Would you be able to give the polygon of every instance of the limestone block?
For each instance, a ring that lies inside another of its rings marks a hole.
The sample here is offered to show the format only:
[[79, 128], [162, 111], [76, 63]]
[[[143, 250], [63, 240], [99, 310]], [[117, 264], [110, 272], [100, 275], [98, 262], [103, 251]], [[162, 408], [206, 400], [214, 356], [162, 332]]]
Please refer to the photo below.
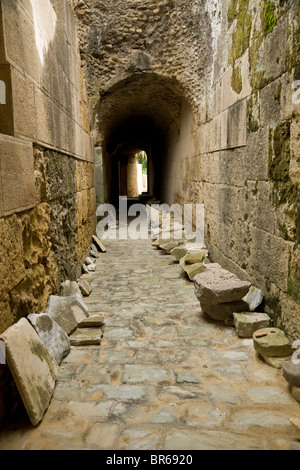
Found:
[[[40, 77], [41, 67], [41, 62], [36, 42], [36, 32], [34, 26], [33, 19], [28, 16], [29, 8], [25, 9], [19, 6], [18, 8], [10, 2], [5, 2], [5, 5], [3, 2], [3, 14], [5, 29], [5, 40], [7, 57], [25, 71], [28, 75], [32, 77], [38, 82]], [[14, 33], [18, 30], [18, 34]], [[28, 45], [28, 47], [24, 47], [24, 45]]]
[[80, 291], [83, 296], [89, 296], [91, 294], [92, 290], [92, 288], [88, 282], [84, 279], [79, 279], [78, 283]]
[[53, 357], [46, 348], [36, 332], [24, 317], [19, 322], [12, 326], [1, 335], [1, 339], [5, 341], [7, 363], [9, 367], [32, 424], [36, 425], [42, 420], [44, 413], [48, 407], [54, 391], [55, 383], [59, 370], [59, 366]]
[[[261, 290], [254, 286], [251, 286], [248, 292], [244, 298], [243, 296], [243, 301], [248, 304], [250, 312], [254, 312], [257, 307], [262, 303], [263, 299], [263, 294]], [[262, 327], [266, 326], [268, 325], [262, 325], [264, 326]]]
[[243, 313], [233, 313], [234, 320], [234, 324], [238, 336], [244, 338], [251, 338], [254, 332], [260, 329], [271, 326], [271, 321], [270, 317], [266, 314], [262, 313], [245, 312]]
[[66, 357], [70, 350], [70, 343], [69, 338], [66, 332], [47, 314], [32, 314], [28, 315], [27, 319], [31, 324], [39, 336], [43, 343], [50, 353], [56, 360], [59, 365], [64, 357]]
[[0, 156], [1, 180], [2, 192], [2, 200], [4, 215], [36, 206], [36, 196], [34, 172], [34, 163], [32, 143], [11, 137], [0, 135], [0, 145], [1, 149]]
[[99, 327], [103, 325], [104, 319], [104, 315], [98, 314], [94, 314], [96, 315], [93, 315], [80, 322], [79, 321], [78, 327], [80, 328]]
[[296, 364], [291, 359], [290, 361], [286, 361], [282, 369], [283, 375], [287, 382], [291, 384], [292, 386], [296, 387], [300, 387], [300, 364]]
[[169, 254], [174, 248], [180, 244], [180, 242], [178, 241], [167, 241], [163, 242], [159, 245], [159, 246], [162, 250]]
[[203, 312], [213, 319], [217, 321], [224, 321], [228, 319], [228, 318], [232, 318], [234, 312], [241, 312], [245, 311], [246, 305], [242, 300], [238, 301], [216, 304], [212, 305], [201, 302], [200, 305]]
[[14, 126], [13, 103], [12, 93], [11, 78], [11, 66], [7, 64], [0, 64], [0, 79], [4, 84], [4, 101], [2, 96], [1, 104], [0, 123], [0, 134], [14, 135]]
[[69, 336], [77, 327], [79, 322], [83, 320], [87, 317], [86, 312], [81, 303], [79, 298], [73, 296], [65, 297], [53, 296], [53, 295], [49, 297], [47, 306], [46, 313], [64, 329]]
[[281, 330], [278, 328], [264, 328], [256, 331], [253, 335], [254, 349], [259, 353], [264, 356], [273, 357], [283, 357], [291, 355], [293, 351], [289, 340], [286, 336], [283, 330]]
[[206, 270], [205, 265], [202, 264], [204, 263], [196, 263], [192, 264], [184, 264], [181, 266], [182, 268], [186, 273], [191, 281], [193, 281], [194, 277], [199, 274], [205, 271]]
[[97, 236], [93, 235], [92, 238], [93, 242], [96, 246], [98, 250], [98, 251], [105, 252], [106, 252], [106, 249], [104, 245], [101, 241]]
[[172, 250], [171, 249], [171, 253], [178, 261], [182, 258], [187, 255], [195, 255], [199, 257], [203, 256], [202, 261], [208, 254], [207, 250], [205, 248], [202, 244], [188, 242], [184, 242], [178, 246]]
[[102, 332], [101, 328], [96, 328], [93, 327], [89, 328], [80, 328], [75, 331], [70, 337], [70, 341], [72, 346], [93, 345], [99, 345], [101, 342]]
[[80, 288], [78, 283], [75, 281], [65, 280], [67, 281], [62, 282], [61, 285], [61, 296], [66, 297], [71, 296], [75, 296], [80, 298], [82, 297]]
[[15, 135], [20, 135], [33, 138], [33, 140], [36, 136], [36, 116], [35, 111], [34, 88], [33, 83], [25, 76], [20, 74], [16, 69], [12, 68], [11, 78], [12, 82], [12, 89], [13, 103], [14, 117]]
[[96, 264], [94, 263], [92, 264], [87, 265], [87, 270], [90, 272], [95, 272], [96, 270]]
[[227, 302], [231, 302], [241, 300], [246, 295], [249, 290], [251, 283], [247, 281], [243, 281], [236, 277], [235, 275], [224, 269], [212, 269], [200, 274], [199, 274], [194, 278], [195, 288], [195, 294], [199, 301], [202, 303], [210, 305], [214, 305]]

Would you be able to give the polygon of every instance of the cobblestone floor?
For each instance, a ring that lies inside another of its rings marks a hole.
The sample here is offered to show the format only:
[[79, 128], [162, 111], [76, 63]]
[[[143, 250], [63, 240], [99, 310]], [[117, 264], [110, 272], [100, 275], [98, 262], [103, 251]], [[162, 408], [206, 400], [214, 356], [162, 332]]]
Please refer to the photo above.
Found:
[[42, 422], [35, 429], [26, 421], [16, 423], [0, 435], [0, 449], [78, 450], [83, 449], [133, 450], [272, 449], [299, 449], [299, 437], [289, 418], [299, 417], [300, 405], [291, 396], [281, 372], [264, 363], [255, 353], [251, 340], [238, 339], [234, 329], [204, 318], [194, 293], [193, 283], [187, 280], [173, 257], [153, 248], [150, 241], [106, 241], [107, 252], [100, 255], [95, 273], [84, 276], [93, 286], [93, 293], [85, 300], [91, 312], [104, 313], [106, 317], [101, 346], [74, 347], [62, 364], [54, 395]]

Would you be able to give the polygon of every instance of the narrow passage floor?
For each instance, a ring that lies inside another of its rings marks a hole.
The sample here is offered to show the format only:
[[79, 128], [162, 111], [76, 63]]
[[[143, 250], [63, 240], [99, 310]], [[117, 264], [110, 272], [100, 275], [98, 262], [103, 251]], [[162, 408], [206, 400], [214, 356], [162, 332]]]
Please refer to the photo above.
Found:
[[173, 257], [152, 247], [150, 240], [109, 240], [105, 243], [108, 252], [100, 254], [95, 273], [83, 276], [91, 283], [93, 290], [90, 296], [84, 299], [91, 313], [102, 313], [106, 315], [101, 346], [72, 347], [70, 354], [63, 360], [54, 395], [42, 422], [35, 428], [25, 421], [0, 435], [0, 449], [78, 450], [82, 449], [135, 450], [268, 449], [299, 449], [299, 436], [289, 419], [299, 417], [300, 405], [291, 396], [281, 371], [266, 364], [255, 353], [251, 340], [238, 339], [234, 328], [213, 322], [203, 316], [194, 292], [193, 283], [188, 280]]

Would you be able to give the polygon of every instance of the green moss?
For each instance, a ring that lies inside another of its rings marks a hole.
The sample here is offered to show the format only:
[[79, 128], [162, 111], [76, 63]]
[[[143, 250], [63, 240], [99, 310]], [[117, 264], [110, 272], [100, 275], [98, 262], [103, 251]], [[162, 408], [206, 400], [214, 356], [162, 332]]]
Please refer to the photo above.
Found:
[[274, 181], [287, 182], [289, 179], [290, 150], [290, 121], [282, 121], [276, 128], [274, 132], [273, 139], [273, 148], [274, 156], [269, 153], [269, 175], [271, 180]]
[[230, 54], [230, 61], [231, 65], [234, 65], [236, 60], [243, 55], [249, 46], [252, 19], [251, 15], [248, 11], [249, 4], [249, 0], [231, 0], [228, 9], [228, 17], [229, 23], [236, 19], [237, 20], [236, 24], [235, 29], [232, 35], [232, 44]]
[[275, 92], [274, 94], [274, 98], [280, 105], [281, 97], [282, 84], [283, 83], [279, 82]]
[[279, 226], [279, 230], [281, 235], [284, 240], [289, 240], [289, 238], [287, 228], [285, 224], [283, 224]]
[[288, 292], [287, 292], [289, 296], [290, 297], [297, 302], [298, 301], [300, 301], [300, 264], [295, 262], [290, 268], [289, 272], [288, 283]]
[[240, 67], [236, 67], [234, 66], [233, 68], [231, 80], [231, 86], [234, 91], [238, 94], [240, 94], [242, 90], [243, 85], [241, 71]]
[[275, 9], [276, 8], [274, 3], [269, 1], [264, 0], [264, 8], [262, 14], [262, 25], [264, 34], [267, 35], [271, 33], [276, 25], [278, 20], [274, 15]]
[[282, 311], [281, 303], [279, 297], [275, 296], [271, 296], [266, 299], [266, 306], [271, 310], [270, 315], [274, 321], [276, 321], [281, 317]]

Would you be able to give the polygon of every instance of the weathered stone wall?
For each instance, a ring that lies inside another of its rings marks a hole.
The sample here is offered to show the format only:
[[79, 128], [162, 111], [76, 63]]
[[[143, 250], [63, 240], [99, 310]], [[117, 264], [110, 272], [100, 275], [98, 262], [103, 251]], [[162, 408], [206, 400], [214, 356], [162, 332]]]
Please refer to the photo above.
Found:
[[95, 196], [93, 172], [93, 155], [84, 80], [80, 65], [76, 22], [72, 8], [67, 0], [37, 2], [32, 0], [3, 0], [0, 5], [0, 78], [5, 84], [5, 103], [0, 106], [0, 333], [21, 317], [34, 312], [38, 313], [44, 311], [49, 294], [58, 292], [61, 280], [78, 276], [80, 265], [90, 242], [95, 226]]
[[[266, 309], [291, 337], [300, 338], [299, 235], [299, 187], [300, 181], [299, 158], [299, 70], [300, 3], [290, 0], [199, 0], [192, 2], [165, 0], [125, 1], [74, 1], [80, 32], [80, 52], [88, 83], [88, 91], [94, 114], [94, 131], [105, 156], [109, 139], [116, 128], [124, 126], [134, 116], [148, 116], [165, 137], [160, 153], [148, 134], [148, 140], [161, 190], [160, 196], [165, 202], [204, 203], [206, 218], [206, 242], [213, 260], [262, 288], [266, 298]], [[119, 133], [119, 142], [125, 138]], [[103, 164], [110, 166], [107, 158]]]

